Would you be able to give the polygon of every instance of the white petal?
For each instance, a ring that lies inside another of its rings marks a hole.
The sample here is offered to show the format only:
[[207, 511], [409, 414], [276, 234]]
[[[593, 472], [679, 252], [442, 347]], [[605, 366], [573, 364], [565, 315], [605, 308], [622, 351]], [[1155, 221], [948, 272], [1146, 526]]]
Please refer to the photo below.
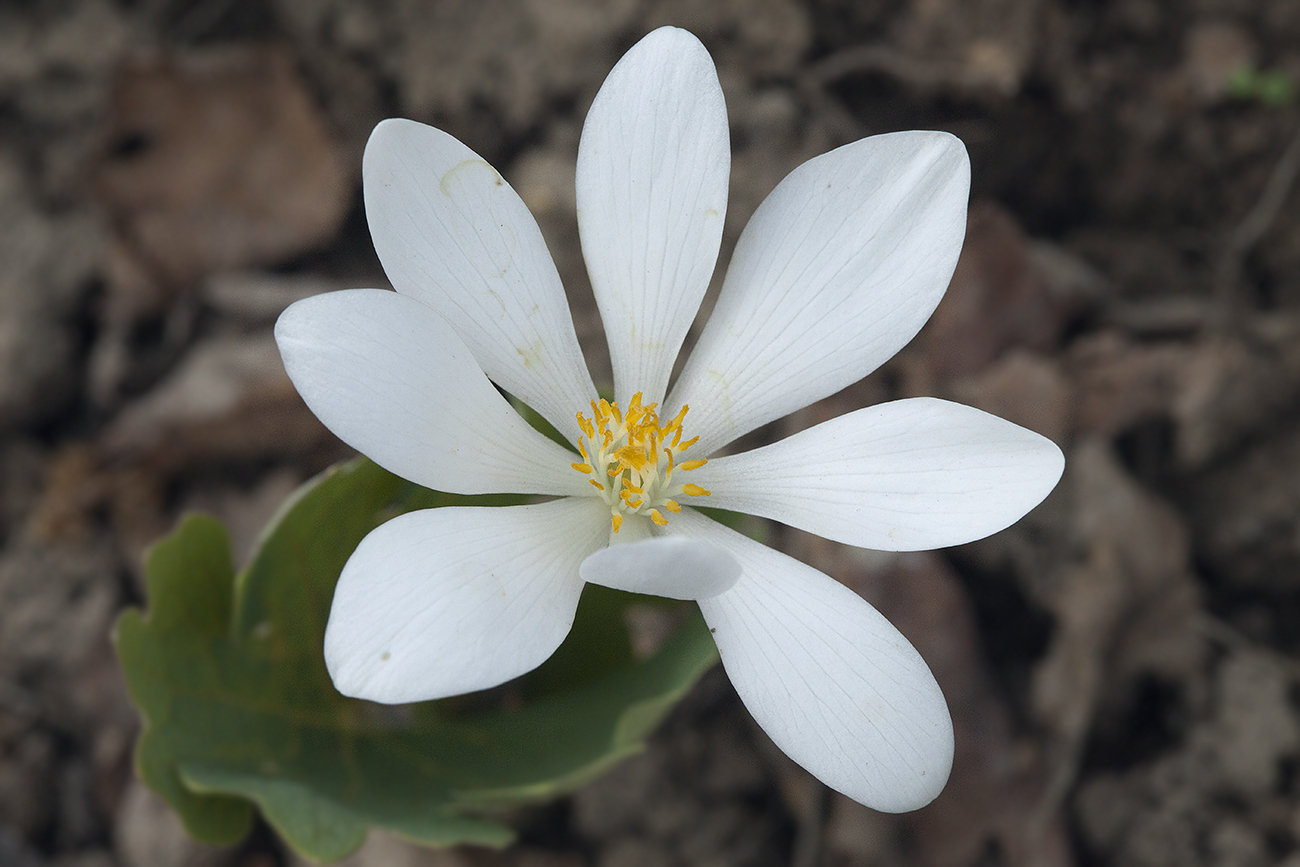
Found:
[[570, 467], [573, 455], [529, 427], [490, 383], [470, 353], [446, 322], [428, 306], [393, 292], [359, 288], [322, 294], [293, 303], [279, 318], [274, 332], [288, 375], [311, 410], [338, 437], [396, 475], [434, 489], [456, 493], [504, 493], [585, 494], [583, 478]]
[[664, 26], [643, 38], [614, 67], [594, 100], [583, 129], [577, 163], [577, 205], [582, 248], [610, 347], [617, 398], [625, 403], [636, 390], [644, 392], [644, 404], [661, 401], [675, 359], [715, 268], [725, 215], [731, 154], [725, 104], [712, 59], [697, 39], [685, 30]]
[[698, 434], [704, 455], [759, 426], [839, 390], [867, 375], [911, 340], [936, 307], [951, 277], [965, 234], [970, 165], [962, 142], [944, 132], [907, 132], [869, 137], [805, 162], [780, 183], [756, 211], [739, 240], [716, 307], [666, 406], [691, 405], [692, 434]]
[[1045, 437], [980, 410], [930, 397], [889, 402], [846, 414], [765, 447], [716, 459], [691, 472], [691, 481], [711, 490], [710, 506], [760, 515], [851, 545], [889, 551], [926, 550], [971, 542], [1006, 528], [1032, 509], [1054, 488], [1064, 469], [1062, 450]]
[[711, 543], [675, 535], [666, 535], [629, 543], [612, 545], [595, 552], [582, 563], [579, 573], [584, 581], [616, 589], [683, 600], [697, 600], [711, 597], [730, 589], [741, 576], [740, 564], [729, 553]]
[[541, 413], [575, 442], [578, 434], [575, 415], [596, 394], [578, 344], [563, 288], [538, 226], [518, 195], [487, 162], [449, 134], [414, 121], [391, 119], [378, 124], [368, 141], [363, 162], [366, 214], [376, 251], [396, 290], [429, 304], [449, 321], [491, 379]]
[[941, 792], [951, 769], [954, 733], [944, 698], [928, 667], [904, 636], [866, 601], [826, 575], [698, 515], [677, 515], [683, 531], [727, 548], [740, 562], [744, 573], [733, 590], [698, 603], [713, 634], [727, 674], [755, 720], [783, 751], [828, 786], [868, 806], [888, 813], [921, 808]]
[[583, 584], [577, 573], [580, 562], [605, 541], [608, 520], [603, 502], [590, 498], [558, 500], [538, 505], [511, 507], [450, 507], [407, 513], [380, 526], [363, 540], [345, 566], [336, 587], [325, 637], [325, 660], [336, 687], [346, 695], [387, 703], [429, 700], [492, 687], [534, 669], [554, 652], [571, 628]]

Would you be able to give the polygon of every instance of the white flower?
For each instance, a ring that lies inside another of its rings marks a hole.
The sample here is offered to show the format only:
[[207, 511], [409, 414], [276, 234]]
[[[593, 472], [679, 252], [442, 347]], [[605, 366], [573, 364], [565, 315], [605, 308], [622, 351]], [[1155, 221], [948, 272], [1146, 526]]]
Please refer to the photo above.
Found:
[[[877, 368], [915, 335], [944, 294], [963, 240], [970, 165], [960, 140], [940, 132], [910, 132], [869, 137], [815, 158], [792, 172], [755, 212], [739, 241], [715, 310], [668, 397], [671, 368], [714, 270], [724, 221], [731, 155], [724, 101], [712, 60], [686, 31], [665, 27], [646, 36], [615, 66], [590, 109], [579, 146], [577, 197], [582, 246], [613, 358], [616, 406], [600, 405], [580, 350], [561, 284], [537, 225], [518, 196], [493, 168], [449, 134], [410, 121], [386, 120], [372, 134], [364, 156], [365, 203], [373, 241], [395, 292], [365, 289], [334, 292], [295, 303], [281, 316], [275, 331], [288, 373], [311, 409], [341, 439], [405, 479], [446, 492], [552, 494], [541, 504], [500, 508], [445, 508], [402, 515], [377, 528], [358, 547], [339, 579], [324, 643], [335, 686], [344, 694], [390, 703], [438, 698], [493, 686], [535, 668], [556, 649], [571, 627], [583, 582], [698, 601], [732, 682], [755, 719], [784, 751], [832, 788], [881, 811], [904, 811], [925, 805], [942, 789], [951, 765], [954, 735], [944, 699], [923, 659], [877, 611], [834, 579], [695, 513], [692, 502], [764, 516], [847, 544], [885, 550], [916, 550], [964, 543], [1005, 528], [1053, 488], [1064, 466], [1059, 448], [1036, 434], [971, 408], [933, 399], [902, 400], [856, 411], [752, 452], [701, 460], [749, 431], [843, 388]], [[583, 459], [529, 428], [491, 383], [527, 402], [585, 451]]]

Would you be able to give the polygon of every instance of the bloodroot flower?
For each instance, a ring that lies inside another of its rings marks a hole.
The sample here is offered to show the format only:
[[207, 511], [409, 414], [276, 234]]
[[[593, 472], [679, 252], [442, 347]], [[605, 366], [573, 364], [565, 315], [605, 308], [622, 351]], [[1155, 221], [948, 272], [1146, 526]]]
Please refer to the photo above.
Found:
[[[715, 268], [726, 209], [730, 152], [725, 103], [711, 58], [692, 34], [667, 27], [647, 35], [614, 67], [589, 110], [577, 158], [577, 201], [582, 247], [609, 343], [616, 401], [599, 399], [583, 359], [559, 278], [538, 227], [517, 194], [490, 165], [446, 132], [406, 120], [383, 121], [368, 140], [363, 167], [366, 211], [377, 253], [396, 292], [357, 288], [295, 302], [280, 318], [275, 333], [289, 375], [311, 409], [340, 438], [398, 476], [446, 492], [550, 495], [547, 501], [515, 507], [450, 507], [404, 514], [375, 529], [356, 549], [339, 579], [325, 638], [325, 661], [340, 692], [386, 704], [432, 699], [488, 688], [531, 670], [552, 654], [571, 628], [584, 582], [698, 602], [732, 682], [751, 714], [781, 749], [829, 786], [879, 811], [905, 811], [925, 805], [940, 792], [951, 768], [954, 737], [945, 701], [928, 667], [906, 639], [866, 602], [830, 577], [702, 516], [695, 504], [747, 512], [855, 546], [901, 552], [966, 543], [1005, 528], [1042, 500], [1060, 478], [1064, 457], [1053, 443], [1034, 433], [972, 408], [934, 399], [901, 400], [858, 410], [753, 451], [717, 457], [727, 443], [870, 374], [911, 339], [936, 307], [952, 274], [964, 236], [970, 165], [961, 141], [938, 131], [871, 136], [810, 160], [787, 176], [758, 208], [740, 238], [714, 311], [670, 392], [670, 372]], [[533, 406], [574, 444], [571, 453], [529, 427], [495, 386]]]

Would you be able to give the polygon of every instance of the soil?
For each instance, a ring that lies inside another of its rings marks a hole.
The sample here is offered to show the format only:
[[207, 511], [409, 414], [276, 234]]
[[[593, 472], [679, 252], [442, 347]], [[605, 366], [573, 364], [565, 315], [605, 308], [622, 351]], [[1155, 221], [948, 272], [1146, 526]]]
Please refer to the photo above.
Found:
[[966, 247], [943, 306], [907, 350], [863, 382], [758, 433], [757, 442], [879, 400], [929, 393], [982, 407], [1052, 437], [1067, 453], [1066, 477], [1045, 503], [1009, 531], [956, 550], [896, 556], [862, 552], [773, 525], [768, 540], [863, 593], [915, 642], [946, 691], [958, 735], [954, 777], [935, 804], [903, 817], [877, 814], [824, 789], [768, 743], [715, 669], [639, 755], [569, 799], [519, 813], [514, 849], [425, 851], [377, 834], [348, 863], [368, 865], [799, 865], [898, 867], [1244, 867], [1300, 864], [1300, 165], [1300, 4], [1292, 0], [449, 0], [273, 0], [14, 0], [0, 7], [0, 701], [0, 865], [7, 867], [269, 867], [297, 863], [266, 827], [229, 850], [196, 845], [130, 771], [137, 722], [108, 641], [119, 610], [142, 603], [141, 553], [187, 509], [205, 509], [227, 521], [242, 558], [264, 522], [296, 484], [349, 453], [308, 414], [284, 376], [269, 329], [287, 303], [325, 289], [386, 283], [370, 245], [360, 198], [360, 153], [375, 121], [401, 115], [445, 128], [494, 163], [534, 211], [557, 261], [598, 383], [610, 374], [575, 232], [573, 168], [584, 111], [614, 60], [648, 29], [670, 22], [694, 31], [714, 54], [731, 115], [734, 161], [723, 259], [761, 198], [800, 161], [865, 135], [900, 129], [943, 128], [963, 138], [973, 159], [973, 195]]

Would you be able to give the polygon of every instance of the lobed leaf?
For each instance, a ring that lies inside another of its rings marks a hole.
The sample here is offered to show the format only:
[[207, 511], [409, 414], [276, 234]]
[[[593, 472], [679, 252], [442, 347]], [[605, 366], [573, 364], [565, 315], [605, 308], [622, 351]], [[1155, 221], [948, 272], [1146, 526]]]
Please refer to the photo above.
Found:
[[451, 496], [417, 488], [362, 459], [332, 469], [303, 486], [269, 526], [250, 565], [236, 574], [223, 525], [211, 517], [189, 516], [151, 551], [146, 565], [149, 611], [127, 610], [118, 621], [115, 640], [130, 691], [145, 720], [135, 755], [140, 778], [177, 810], [190, 834], [209, 843], [233, 843], [249, 832], [256, 807], [294, 849], [319, 862], [341, 858], [361, 843], [370, 827], [381, 827], [423, 844], [507, 844], [513, 835], [500, 819], [501, 808], [564, 793], [641, 748], [643, 740], [718, 655], [698, 610], [651, 659], [634, 660], [621, 612], [632, 596], [590, 585], [585, 592], [571, 636], [550, 661], [525, 678], [489, 693], [411, 705], [383, 706], [344, 697], [334, 690], [320, 652], [334, 584], [347, 557], [368, 531], [397, 513], [448, 505], [505, 505], [519, 498]]

